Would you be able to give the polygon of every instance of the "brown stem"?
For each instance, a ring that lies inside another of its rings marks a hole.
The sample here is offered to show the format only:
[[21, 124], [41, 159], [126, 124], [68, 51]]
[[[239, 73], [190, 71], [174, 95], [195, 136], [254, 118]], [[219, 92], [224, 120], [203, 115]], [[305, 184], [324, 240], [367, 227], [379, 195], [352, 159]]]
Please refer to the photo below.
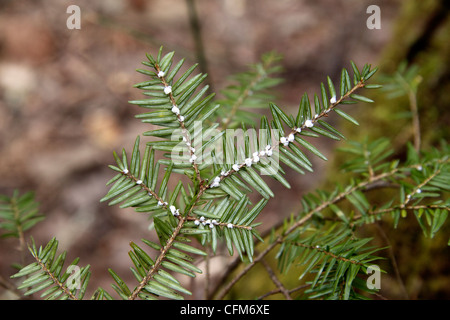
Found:
[[161, 252], [155, 262], [155, 263], [143, 279], [139, 284], [133, 291], [131, 295], [129, 296], [129, 300], [135, 300], [144, 287], [151, 279], [155, 273], [159, 270], [160, 266], [174, 242], [185, 222], [185, 217], [180, 217], [178, 224], [171, 236], [166, 243], [166, 245], [162, 248]]
[[283, 285], [277, 277], [276, 275], [270, 266], [266, 261], [265, 259], [262, 259], [261, 262], [264, 267], [268, 273], [272, 281], [277, 287], [282, 294], [284, 295], [287, 300], [292, 300], [291, 296], [290, 296], [289, 292]]
[[[398, 172], [400, 169], [396, 168], [389, 172], [378, 175], [374, 177], [369, 181], [364, 181], [345, 191], [337, 195], [332, 199], [321, 204], [309, 212], [299, 220], [290, 226], [287, 230], [277, 237], [275, 241], [268, 245], [263, 252], [262, 252], [235, 277], [223, 288], [217, 296], [217, 299], [222, 299], [241, 278], [273, 249], [280, 243], [282, 243], [286, 236], [287, 236], [312, 218], [314, 214], [321, 211], [330, 205], [340, 201], [348, 195], [357, 190], [365, 187], [377, 181], [382, 180]], [[234, 269], [229, 267], [226, 274], [230, 274]], [[220, 289], [216, 288], [212, 294], [212, 296]]]
[[181, 214], [177, 216], [179, 221], [171, 236], [167, 241], [165, 245], [161, 250], [161, 251], [153, 266], [139, 284], [133, 291], [131, 295], [129, 296], [129, 300], [135, 300], [146, 284], [150, 281], [154, 274], [158, 271], [168, 252], [171, 248], [176, 238], [179, 234], [182, 228], [187, 220], [187, 218], [192, 212], [195, 205], [199, 200], [205, 189], [204, 187], [201, 187], [196, 199], [194, 203], [191, 207], [188, 213], [184, 215]]
[[[190, 146], [189, 148], [189, 152], [191, 156], [195, 154], [192, 150], [192, 142], [189, 136], [183, 120], [181, 120], [181, 114], [177, 114], [177, 118], [181, 128], [182, 134], [186, 142], [186, 144]], [[196, 176], [199, 183], [201, 186], [203, 183], [198, 166], [195, 162], [195, 160], [192, 164], [195, 172], [196, 172]], [[173, 106], [177, 106], [176, 101], [171, 91], [168, 95], [171, 102]], [[162, 84], [166, 87], [170, 85], [166, 82], [166, 81], [164, 76], [160, 77]], [[158, 64], [155, 64], [154, 66], [157, 73], [159, 73], [161, 70]]]
[[53, 283], [55, 283], [70, 299], [74, 300], [78, 300], [68, 288], [56, 278], [53, 274], [40, 259], [36, 256], [35, 257], [35, 258], [37, 262], [40, 266], [43, 271], [52, 279]]

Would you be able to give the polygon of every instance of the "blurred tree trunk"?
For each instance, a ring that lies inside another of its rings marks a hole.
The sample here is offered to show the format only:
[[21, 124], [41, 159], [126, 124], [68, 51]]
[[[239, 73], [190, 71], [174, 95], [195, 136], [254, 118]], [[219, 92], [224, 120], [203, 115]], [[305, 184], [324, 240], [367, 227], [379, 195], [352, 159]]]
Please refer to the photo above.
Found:
[[[386, 48], [379, 63], [380, 71], [372, 82], [381, 81], [381, 74], [390, 75], [396, 71], [401, 63], [418, 67], [418, 74], [421, 81], [418, 88], [417, 101], [423, 149], [429, 150], [431, 146], [438, 146], [440, 141], [449, 141], [450, 105], [450, 0], [430, 0], [418, 1], [410, 0], [404, 2], [396, 22], [390, 43]], [[396, 261], [402, 284], [396, 278], [391, 259], [391, 268], [387, 272], [383, 296], [394, 299], [450, 299], [450, 277], [448, 273], [450, 269], [448, 238], [443, 237], [432, 239], [424, 238], [415, 218], [409, 216], [400, 222], [398, 228], [394, 229], [391, 223], [381, 223], [382, 228], [373, 228], [369, 231], [380, 236], [378, 241], [382, 242], [385, 237], [389, 239]], [[398, 151], [395, 157], [403, 157], [406, 142], [413, 142], [413, 130], [411, 117], [399, 117], [410, 110], [408, 96], [391, 99], [381, 90], [375, 90], [371, 97], [376, 101], [370, 108], [360, 108], [356, 117], [366, 127], [365, 131], [370, 138], [385, 136], [393, 140], [392, 146]], [[354, 130], [347, 134], [349, 139], [359, 139]], [[407, 289], [407, 297], [399, 289], [403, 284]]]
[[[379, 64], [381, 68], [380, 73], [390, 74], [394, 73], [402, 62], [406, 62], [408, 66], [415, 66], [419, 68], [418, 73], [421, 77], [421, 82], [418, 89], [417, 98], [417, 103], [421, 120], [421, 129], [424, 140], [424, 148], [428, 145], [437, 145], [441, 139], [449, 140], [448, 124], [450, 120], [449, 106], [450, 100], [450, 0], [434, 0], [414, 1], [410, 0], [404, 2], [402, 9], [395, 26], [392, 38], [383, 55]], [[392, 119], [395, 112], [408, 111], [407, 99], [389, 100], [383, 97], [383, 92], [377, 92], [377, 105], [381, 105], [384, 110], [377, 110], [377, 117], [381, 117], [383, 130], [392, 125]], [[408, 125], [407, 120], [404, 125]]]

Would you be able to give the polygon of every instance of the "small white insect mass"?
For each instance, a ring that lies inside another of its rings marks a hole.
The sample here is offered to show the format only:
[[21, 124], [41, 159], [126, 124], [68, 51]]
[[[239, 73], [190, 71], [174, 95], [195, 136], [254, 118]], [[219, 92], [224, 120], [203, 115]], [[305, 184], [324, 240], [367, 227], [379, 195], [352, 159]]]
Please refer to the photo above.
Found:
[[305, 121], [305, 126], [309, 128], [313, 127], [314, 125], [314, 123], [310, 120], [309, 119]]
[[212, 182], [210, 186], [211, 188], [216, 187], [218, 187], [220, 184], [220, 177], [215, 177], [214, 181]]
[[281, 136], [280, 141], [284, 146], [288, 146], [289, 144], [289, 142], [287, 138], [286, 137], [282, 137]]
[[295, 138], [294, 136], [295, 135], [291, 133], [290, 135], [289, 133], [288, 140], [289, 142], [293, 142]]
[[175, 105], [174, 105], [171, 110], [174, 114], [178, 115], [180, 112], [179, 108]]
[[168, 95], [169, 94], [172, 92], [172, 87], [170, 86], [166, 86], [164, 89], [164, 93]]
[[330, 103], [332, 104], [336, 103], [337, 99], [336, 101], [336, 96], [334, 96], [330, 98]]
[[258, 163], [260, 161], [259, 154], [258, 152], [254, 152], [253, 155], [253, 161], [254, 163]]

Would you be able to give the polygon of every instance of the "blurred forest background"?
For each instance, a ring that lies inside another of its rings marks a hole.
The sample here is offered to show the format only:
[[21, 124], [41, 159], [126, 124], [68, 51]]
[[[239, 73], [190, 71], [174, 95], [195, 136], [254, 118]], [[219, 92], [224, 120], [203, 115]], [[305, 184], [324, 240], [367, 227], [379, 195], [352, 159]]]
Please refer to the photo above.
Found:
[[[263, 53], [274, 50], [283, 55], [284, 83], [276, 88], [277, 104], [288, 111], [297, 108], [302, 94], [318, 92], [327, 75], [337, 80], [342, 67], [349, 67], [352, 59], [359, 66], [369, 62], [386, 74], [394, 72], [402, 61], [418, 66], [421, 79], [418, 95], [424, 149], [437, 144], [440, 139], [448, 140], [450, 93], [450, 26], [449, 1], [427, 0], [422, 1], [406, 0], [374, 1], [360, 0], [115, 0], [77, 1], [55, 0], [0, 0], [0, 193], [11, 195], [14, 189], [34, 191], [45, 219], [30, 232], [38, 244], [45, 243], [55, 236], [60, 242], [60, 248], [69, 251], [68, 261], [80, 256], [82, 265], [91, 264], [92, 273], [89, 296], [99, 285], [111, 292], [110, 285], [113, 281], [107, 271], [110, 266], [125, 279], [133, 280], [128, 256], [129, 242], [149, 237], [146, 216], [98, 202], [107, 190], [104, 184], [114, 175], [106, 165], [113, 163], [112, 150], [131, 149], [136, 136], [146, 130], [145, 125], [133, 117], [139, 110], [126, 102], [143, 96], [133, 85], [146, 79], [135, 71], [148, 53], [155, 54], [162, 44], [167, 51], [176, 50], [176, 59], [187, 58], [187, 66], [199, 61], [210, 76], [208, 81], [216, 92], [230, 84], [228, 76], [246, 69], [248, 64], [257, 62]], [[381, 246], [391, 245], [392, 249], [386, 251], [388, 273], [382, 276], [381, 296], [390, 299], [450, 299], [448, 232], [443, 239], [424, 239], [414, 217], [409, 221], [402, 221], [396, 231], [391, 224], [380, 223], [371, 231]], [[367, 134], [372, 137], [388, 136], [401, 158], [406, 141], [412, 141], [410, 119], [397, 119], [394, 112], [408, 110], [407, 98], [387, 99], [384, 93], [377, 91], [374, 105], [359, 105], [349, 111], [362, 125], [354, 130], [343, 130], [351, 140]], [[264, 228], [298, 210], [300, 195], [323, 185], [325, 177], [338, 170], [333, 157], [336, 144], [322, 139], [320, 149], [330, 159], [327, 163], [316, 161], [313, 176], [287, 176], [293, 188], [287, 191], [276, 183], [270, 184], [276, 195], [263, 212]], [[14, 272], [10, 263], [20, 261], [15, 239], [2, 239], [0, 243], [0, 276], [5, 280]], [[81, 10], [81, 30], [69, 30], [66, 26], [67, 6], [77, 4]], [[381, 29], [369, 30], [366, 25], [368, 6], [374, 4], [381, 8]], [[0, 286], [0, 299], [16, 299], [15, 295]], [[221, 273], [226, 263], [212, 264], [212, 276]], [[253, 287], [259, 284], [246, 284], [250, 295]], [[193, 298], [203, 298], [201, 292]]]

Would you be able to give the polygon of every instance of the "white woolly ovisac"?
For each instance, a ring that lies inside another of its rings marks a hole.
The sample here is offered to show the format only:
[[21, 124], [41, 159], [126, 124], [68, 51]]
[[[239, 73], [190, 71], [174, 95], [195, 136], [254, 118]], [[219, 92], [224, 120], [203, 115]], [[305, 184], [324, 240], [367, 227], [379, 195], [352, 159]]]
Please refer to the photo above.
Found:
[[314, 124], [311, 120], [307, 119], [309, 120], [306, 120], [304, 125], [309, 128], [313, 127], [314, 125]]
[[164, 87], [164, 93], [168, 95], [169, 94], [172, 92], [172, 87], [171, 86], [168, 86]]
[[336, 103], [337, 99], [336, 101], [336, 96], [334, 96], [330, 98], [330, 103], [332, 104]]

